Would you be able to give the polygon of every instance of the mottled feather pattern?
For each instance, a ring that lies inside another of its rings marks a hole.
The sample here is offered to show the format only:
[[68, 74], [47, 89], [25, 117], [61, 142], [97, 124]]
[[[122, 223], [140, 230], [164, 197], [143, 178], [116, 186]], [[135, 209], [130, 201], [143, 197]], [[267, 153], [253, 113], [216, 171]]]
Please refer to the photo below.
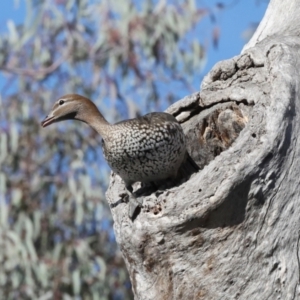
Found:
[[124, 180], [127, 186], [137, 181], [145, 182], [156, 181], [176, 176], [178, 169], [183, 161], [186, 151], [185, 137], [181, 126], [173, 116], [163, 113], [152, 113], [137, 119], [133, 119], [120, 122], [114, 125], [114, 129], [109, 137], [103, 143], [103, 149], [105, 158], [112, 169], [116, 173]]

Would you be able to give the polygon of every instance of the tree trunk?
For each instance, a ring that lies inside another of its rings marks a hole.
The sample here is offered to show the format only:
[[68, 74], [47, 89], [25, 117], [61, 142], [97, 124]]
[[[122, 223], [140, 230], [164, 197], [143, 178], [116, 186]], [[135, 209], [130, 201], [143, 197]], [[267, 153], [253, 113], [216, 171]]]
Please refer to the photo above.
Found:
[[[189, 141], [189, 151], [202, 170], [180, 185], [144, 197], [144, 207], [133, 223], [127, 216], [127, 204], [121, 203], [112, 209], [115, 233], [130, 274], [135, 299], [300, 299], [299, 273], [300, 269], [299, 249], [300, 201], [300, 102], [300, 41], [299, 37], [300, 21], [300, 0], [271, 0], [266, 14], [257, 31], [240, 56], [218, 63], [203, 81], [200, 92], [182, 99], [168, 109], [182, 124]], [[107, 196], [109, 203], [115, 203], [125, 188], [119, 177], [112, 174]]]

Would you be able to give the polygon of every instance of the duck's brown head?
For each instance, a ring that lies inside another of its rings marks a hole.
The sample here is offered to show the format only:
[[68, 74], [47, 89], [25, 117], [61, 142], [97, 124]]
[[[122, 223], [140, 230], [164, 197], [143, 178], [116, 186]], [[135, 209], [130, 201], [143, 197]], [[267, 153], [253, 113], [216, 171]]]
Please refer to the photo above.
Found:
[[99, 111], [93, 102], [83, 96], [76, 94], [68, 94], [61, 97], [57, 100], [53, 106], [51, 111], [41, 123], [42, 126], [45, 127], [53, 123], [58, 122], [65, 120], [69, 120], [73, 119], [82, 121], [88, 123], [91, 118], [96, 115], [101, 115]]

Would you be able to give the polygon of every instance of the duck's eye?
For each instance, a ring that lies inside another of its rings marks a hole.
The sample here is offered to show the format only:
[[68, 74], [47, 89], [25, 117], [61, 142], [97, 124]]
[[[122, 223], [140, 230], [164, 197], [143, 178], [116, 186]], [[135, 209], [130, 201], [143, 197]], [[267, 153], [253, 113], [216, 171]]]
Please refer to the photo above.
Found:
[[66, 102], [64, 100], [59, 100], [59, 105], [62, 105]]

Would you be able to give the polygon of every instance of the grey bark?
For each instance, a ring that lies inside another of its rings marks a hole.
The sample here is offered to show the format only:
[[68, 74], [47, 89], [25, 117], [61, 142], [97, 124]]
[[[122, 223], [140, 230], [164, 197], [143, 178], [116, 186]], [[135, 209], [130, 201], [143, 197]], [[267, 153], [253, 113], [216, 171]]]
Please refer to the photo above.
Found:
[[[201, 168], [199, 172], [180, 185], [144, 196], [144, 207], [133, 223], [127, 216], [127, 203], [122, 203], [112, 208], [116, 236], [130, 275], [135, 299], [300, 299], [299, 273], [300, 267], [299, 253], [300, 197], [300, 90], [300, 57], [299, 18], [300, 0], [272, 0], [259, 29], [240, 56], [218, 63], [204, 79], [200, 92], [182, 99], [168, 109], [182, 124], [188, 139], [189, 151]], [[107, 196], [109, 203], [115, 203], [126, 189], [117, 175], [112, 174]], [[281, 26], [274, 28], [275, 23]]]

